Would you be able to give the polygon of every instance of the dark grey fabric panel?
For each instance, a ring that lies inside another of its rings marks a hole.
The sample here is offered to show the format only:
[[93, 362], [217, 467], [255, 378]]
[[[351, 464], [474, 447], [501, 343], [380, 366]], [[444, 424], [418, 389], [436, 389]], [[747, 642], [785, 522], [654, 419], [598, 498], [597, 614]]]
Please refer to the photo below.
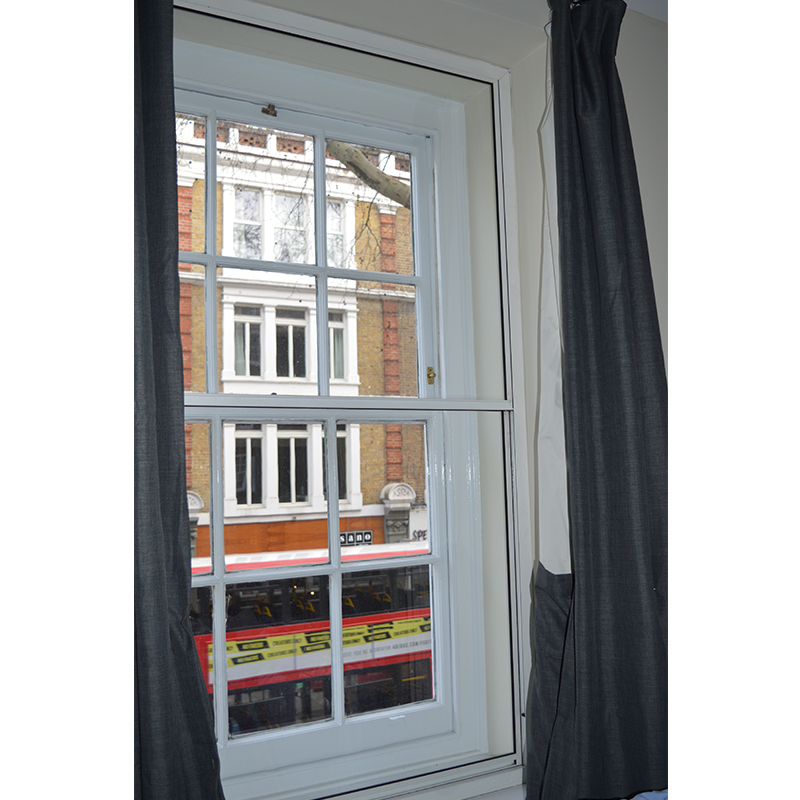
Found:
[[[615, 63], [616, 45], [626, 5], [620, 0], [586, 0], [571, 10], [569, 0], [552, 0], [553, 77], [564, 356], [564, 380], [570, 521], [574, 584], [566, 630], [549, 622], [547, 605], [535, 611], [537, 654], [534, 695], [548, 695], [538, 704], [547, 711], [533, 717], [527, 796], [543, 800], [616, 799], [667, 786], [667, 416], [666, 379], [635, 163], [623, 95]], [[555, 700], [552, 696], [551, 677], [557, 668], [561, 675]], [[564, 639], [567, 644], [557, 665], [550, 662]], [[537, 584], [551, 579], [539, 569]], [[546, 758], [539, 751], [546, 740]]]
[[212, 717], [189, 622], [190, 546], [184, 460], [182, 355], [179, 336], [178, 229], [172, 47], [172, 3], [168, 0], [135, 0], [135, 234], [134, 289], [135, 428], [135, 696], [135, 797], [142, 800], [218, 800], [223, 797]]
[[527, 783], [529, 788], [535, 784], [531, 776], [545, 776], [550, 755], [551, 740], [559, 702], [566, 702], [562, 692], [569, 692], [574, 683], [574, 648], [567, 637], [573, 594], [573, 579], [571, 574], [553, 574], [539, 563], [536, 575], [534, 595], [534, 648], [536, 656], [535, 676], [532, 684], [527, 713], [528, 741]]

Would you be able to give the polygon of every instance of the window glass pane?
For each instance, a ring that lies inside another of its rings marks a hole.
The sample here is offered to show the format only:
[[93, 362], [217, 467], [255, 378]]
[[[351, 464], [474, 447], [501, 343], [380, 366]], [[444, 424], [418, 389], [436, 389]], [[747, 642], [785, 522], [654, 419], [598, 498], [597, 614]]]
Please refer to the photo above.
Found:
[[261, 323], [251, 323], [248, 325], [249, 333], [249, 375], [256, 377], [261, 375]]
[[235, 223], [234, 228], [234, 251], [237, 257], [243, 258], [260, 259], [262, 252], [262, 231], [260, 225], [248, 225]]
[[234, 327], [235, 339], [235, 375], [247, 375], [247, 367], [245, 359], [246, 337], [246, 323], [236, 322]]
[[179, 230], [179, 251], [205, 252], [205, 162], [206, 118], [187, 114], [176, 113], [177, 168], [178, 172], [178, 208]]
[[[349, 433], [346, 425], [340, 424], [337, 428], [336, 440], [337, 444], [336, 453], [338, 496], [340, 500], [346, 500], [348, 496], [347, 471], [347, 458]], [[326, 501], [328, 496], [327, 482], [327, 460], [326, 456], [327, 448], [327, 440], [323, 437], [323, 473], [325, 496]], [[363, 543], [363, 536], [359, 534], [358, 543]], [[348, 541], [346, 536], [341, 543], [346, 545]], [[354, 539], [350, 536], [350, 543], [354, 543]], [[371, 541], [371, 534], [369, 540]]]
[[306, 377], [306, 346], [305, 325], [293, 325], [291, 329], [292, 331], [292, 360], [293, 368], [292, 377]]
[[343, 558], [350, 560], [417, 554], [430, 552], [429, 515], [427, 501], [427, 464], [425, 423], [372, 423], [348, 424], [350, 446], [357, 449], [358, 458], [351, 458], [347, 461], [351, 468], [347, 475], [347, 495], [340, 500], [340, 533], [346, 535], [350, 532], [369, 533], [369, 538], [362, 535], [363, 543], [347, 541], [348, 549]]
[[263, 504], [262, 480], [263, 470], [263, 439], [259, 437], [249, 439], [251, 464], [250, 467], [250, 478], [251, 482], [250, 491], [250, 503], [254, 505], [259, 505]]
[[[344, 327], [332, 324], [330, 329], [331, 335], [330, 339], [331, 345], [331, 378], [339, 380], [344, 379]], [[332, 318], [332, 313], [328, 318]]]
[[290, 377], [290, 355], [289, 332], [289, 326], [285, 325], [276, 325], [276, 373], [278, 377]]
[[337, 463], [338, 493], [339, 499], [347, 499], [347, 437], [343, 435], [337, 435]]
[[295, 482], [294, 502], [303, 503], [308, 502], [308, 470], [307, 447], [307, 440], [303, 438], [297, 438], [293, 440], [295, 465], [294, 468], [294, 484]]
[[304, 321], [306, 317], [306, 311], [299, 309], [294, 309], [280, 308], [276, 310], [276, 317], [280, 320], [297, 320]]
[[[347, 224], [341, 224], [341, 218], [350, 218], [351, 230], [348, 237], [342, 237], [341, 266], [373, 271], [406, 274], [414, 274], [411, 214], [411, 175], [408, 154], [396, 153], [372, 147], [357, 146], [337, 141], [328, 141], [326, 156], [326, 190], [328, 197], [328, 232], [346, 232]], [[339, 212], [331, 208], [337, 203], [341, 204]], [[333, 247], [329, 236], [329, 250]]]
[[226, 623], [229, 729], [231, 736], [327, 719], [331, 717], [331, 653], [328, 579], [325, 575], [275, 581], [230, 584], [226, 589], [227, 617]]
[[344, 261], [344, 231], [343, 226], [344, 204], [340, 202], [333, 202], [329, 200], [327, 204], [327, 266], [337, 268], [343, 268], [347, 266]]
[[[283, 274], [255, 269], [224, 267], [218, 278], [217, 330], [220, 338], [219, 357], [219, 380], [222, 392], [240, 394], [285, 395], [318, 395], [316, 325], [316, 281], [312, 276]], [[192, 335], [201, 336], [199, 319]]]
[[279, 439], [277, 444], [278, 448], [278, 469], [279, 503], [288, 503], [292, 502], [292, 482], [291, 477], [292, 469], [291, 465], [292, 461], [292, 443], [290, 439]]
[[192, 587], [190, 594], [190, 608], [189, 615], [200, 665], [203, 675], [209, 702], [213, 714], [214, 710], [213, 695], [213, 655], [212, 632], [212, 613], [213, 595], [211, 587]]
[[206, 266], [183, 262], [178, 264], [180, 297], [179, 304], [179, 320], [182, 350], [184, 382], [184, 392], [206, 392], [207, 357], [205, 296], [206, 286]]
[[221, 250], [223, 255], [248, 259], [300, 263], [314, 263], [313, 138], [230, 120], [219, 120], [217, 127], [217, 178], [219, 183], [218, 202], [218, 234], [222, 237]]
[[324, 490], [324, 473], [322, 423], [309, 421], [286, 424], [241, 421], [223, 423], [224, 542], [227, 571], [255, 569], [294, 564], [324, 563], [328, 561], [328, 532], [327, 505]]
[[[347, 378], [344, 386], [338, 384], [330, 390], [332, 394], [355, 394], [366, 396], [418, 396], [417, 312], [415, 287], [409, 285], [367, 281], [330, 279], [328, 285], [329, 304], [331, 309], [341, 308], [350, 312], [343, 327], [346, 334], [343, 343], [352, 337], [354, 344], [348, 344], [344, 368]], [[357, 367], [354, 371], [347, 362], [348, 358], [356, 361]]]
[[187, 501], [188, 506], [191, 542], [192, 574], [201, 574], [210, 572], [212, 568], [211, 555], [210, 516], [211, 493], [210, 470], [210, 433], [209, 424], [205, 422], [192, 422], [184, 425]]
[[261, 191], [250, 189], [244, 189], [240, 187], [236, 187], [235, 192], [235, 215], [237, 220], [257, 223], [261, 224]]
[[373, 570], [356, 573], [344, 573], [342, 580], [345, 712], [351, 715], [428, 700], [434, 697], [432, 662], [432, 635], [429, 566], [422, 566], [397, 569]]

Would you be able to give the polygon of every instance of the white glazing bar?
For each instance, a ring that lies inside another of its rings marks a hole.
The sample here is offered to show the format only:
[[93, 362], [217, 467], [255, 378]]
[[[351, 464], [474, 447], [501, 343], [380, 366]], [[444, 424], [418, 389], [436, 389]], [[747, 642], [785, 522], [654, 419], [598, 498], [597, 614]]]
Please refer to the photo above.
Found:
[[[425, 138], [424, 147], [411, 158], [412, 192], [412, 224], [414, 273], [422, 278], [416, 294], [419, 305], [417, 322], [418, 350], [419, 395], [428, 398], [438, 397], [440, 393], [440, 365], [436, 335], [437, 328], [436, 299], [437, 252], [434, 225], [434, 194], [433, 139], [429, 136]], [[434, 371], [433, 383], [428, 382], [428, 367]], [[429, 175], [431, 184], [424, 178]]]
[[290, 419], [294, 411], [297, 419], [301, 409], [325, 410], [330, 409], [339, 409], [343, 412], [360, 413], [373, 412], [386, 414], [405, 413], [423, 414], [432, 411], [512, 411], [512, 403], [507, 400], [471, 400], [424, 398], [410, 398], [395, 396], [316, 397], [259, 395], [205, 395], [192, 393], [185, 395], [187, 415], [193, 409], [207, 409], [217, 407], [237, 407], [245, 409], [273, 409]]
[[[510, 585], [512, 590], [509, 594], [509, 608], [512, 632], [519, 630], [521, 625], [521, 610], [525, 601], [521, 596], [522, 588], [525, 584], [525, 576], [520, 572], [521, 563], [518, 551], [518, 537], [513, 534], [518, 530], [516, 483], [509, 479], [514, 470], [515, 418], [513, 412], [502, 413], [506, 483], [507, 545], [509, 552], [508, 562]], [[527, 696], [523, 693], [526, 676], [524, 671], [526, 667], [519, 636], [511, 635], [511, 645], [512, 683], [519, 699]], [[514, 714], [514, 736], [517, 743], [524, 742], [523, 717], [519, 714]]]
[[[317, 266], [323, 270], [323, 275], [327, 274], [327, 206], [325, 160], [326, 145], [324, 135], [316, 135], [314, 139], [314, 181], [315, 211], [315, 246]], [[319, 396], [326, 396], [330, 395], [330, 364], [328, 340], [328, 284], [327, 277], [318, 276], [316, 289], [317, 307], [317, 363]]]
[[339, 536], [339, 505], [337, 455], [337, 432], [336, 427], [337, 419], [332, 416], [327, 418], [324, 424], [324, 434], [326, 443], [325, 454], [327, 481], [328, 504], [329, 549], [331, 564], [335, 569], [341, 565], [341, 552]]
[[207, 115], [206, 134], [205, 219], [205, 251], [210, 256], [205, 275], [205, 308], [206, 322], [205, 327], [206, 361], [206, 392], [218, 392], [219, 372], [217, 353], [217, 338], [216, 309], [217, 305], [216, 222], [218, 212], [216, 199], [217, 167], [216, 138], [217, 118], [214, 111], [210, 110]]
[[339, 724], [343, 723], [345, 714], [344, 691], [342, 600], [342, 576], [341, 571], [337, 570], [330, 575], [329, 596], [330, 631], [331, 641], [331, 703], [333, 719]]
[[223, 463], [223, 431], [221, 418], [217, 416], [210, 424], [211, 437], [210, 450], [211, 505], [210, 526], [213, 575], [216, 580], [213, 590], [213, 623], [212, 627], [213, 645], [214, 704], [217, 739], [220, 744], [227, 742], [228, 734], [226, 621], [225, 609], [226, 605], [224, 576], [225, 568]]
[[[335, 278], [341, 278], [349, 280], [381, 281], [418, 287], [424, 283], [425, 279], [418, 276], [374, 271], [366, 271], [348, 268], [319, 267], [314, 265], [294, 264], [290, 262], [281, 262], [261, 261], [254, 259], [246, 259], [219, 255], [215, 257], [216, 266], [244, 268], [253, 271], [278, 272], [283, 274]], [[201, 263], [195, 255], [190, 254], [186, 260]]]
[[[497, 134], [495, 138], [495, 172], [497, 184], [498, 230], [498, 241], [500, 252], [499, 265], [501, 273], [501, 299], [502, 307], [501, 316], [505, 386], [504, 396], [513, 400], [513, 375], [511, 367], [511, 336], [509, 311], [508, 249], [516, 247], [518, 233], [517, 226], [516, 209], [506, 205], [506, 181], [514, 181], [513, 174], [506, 175], [502, 167], [505, 149], [511, 145], [510, 138], [511, 132], [504, 130], [500, 109], [502, 101], [510, 102], [506, 96], [510, 91], [509, 86], [496, 84], [493, 87], [493, 109], [495, 130]], [[510, 152], [506, 158], [513, 158]]]
[[344, 719], [344, 687], [342, 600], [341, 549], [339, 535], [339, 515], [337, 455], [337, 419], [330, 415], [325, 421], [323, 428], [326, 444], [325, 450], [328, 506], [329, 555], [332, 569], [329, 590], [329, 604], [331, 647], [331, 688], [332, 708], [334, 720], [341, 723]]

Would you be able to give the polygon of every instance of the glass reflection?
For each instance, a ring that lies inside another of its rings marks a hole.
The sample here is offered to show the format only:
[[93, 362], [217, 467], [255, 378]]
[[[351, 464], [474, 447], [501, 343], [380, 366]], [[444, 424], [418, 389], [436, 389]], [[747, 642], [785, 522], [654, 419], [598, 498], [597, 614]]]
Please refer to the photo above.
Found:
[[192, 587], [190, 594], [190, 608], [189, 615], [200, 665], [210, 705], [214, 711], [213, 695], [213, 671], [212, 612], [213, 596], [211, 587]]
[[312, 137], [222, 119], [217, 126], [217, 175], [220, 187], [218, 202], [218, 233], [221, 237], [221, 254], [239, 258], [289, 263], [310, 264], [315, 262], [313, 173], [314, 162]]
[[398, 568], [343, 574], [343, 627], [345, 706], [346, 714], [351, 715], [433, 699], [431, 604], [429, 566]]
[[328, 319], [331, 367], [331, 394], [335, 396], [417, 396], [419, 392], [417, 340], [417, 305], [415, 288], [406, 284], [344, 279], [330, 279], [328, 283], [329, 315]]
[[348, 561], [430, 553], [430, 532], [428, 504], [426, 436], [424, 423], [340, 423], [337, 436], [345, 437], [341, 455], [337, 451], [337, 463], [345, 459], [344, 474], [346, 492], [339, 491], [340, 540], [343, 547], [342, 558]]
[[209, 422], [194, 422], [184, 424], [185, 459], [186, 471], [187, 501], [189, 516], [192, 568], [192, 573], [196, 575], [211, 572], [210, 506], [211, 502], [210, 463], [210, 433]]
[[294, 564], [323, 563], [328, 561], [327, 497], [325, 487], [325, 448], [322, 423], [311, 421], [240, 421], [223, 423], [223, 467], [226, 570], [233, 571]]
[[414, 274], [413, 241], [411, 211], [411, 172], [409, 155], [370, 147], [329, 140], [326, 144], [326, 175], [328, 250], [328, 266], [410, 275]]
[[231, 584], [226, 592], [227, 610], [226, 634], [229, 722], [230, 736], [328, 719], [331, 715], [331, 650], [327, 576]]
[[176, 133], [178, 186], [179, 251], [205, 252], [205, 164], [206, 118], [188, 114], [176, 113]]

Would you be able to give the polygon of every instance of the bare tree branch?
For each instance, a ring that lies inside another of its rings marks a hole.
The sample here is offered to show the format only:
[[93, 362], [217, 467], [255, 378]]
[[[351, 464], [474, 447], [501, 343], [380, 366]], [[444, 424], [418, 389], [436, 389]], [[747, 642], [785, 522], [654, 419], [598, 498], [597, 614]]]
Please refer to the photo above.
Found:
[[361, 150], [353, 146], [337, 141], [327, 141], [327, 151], [358, 176], [367, 185], [386, 197], [398, 203], [409, 210], [411, 206], [411, 197], [410, 186], [403, 182], [386, 174], [370, 162]]

